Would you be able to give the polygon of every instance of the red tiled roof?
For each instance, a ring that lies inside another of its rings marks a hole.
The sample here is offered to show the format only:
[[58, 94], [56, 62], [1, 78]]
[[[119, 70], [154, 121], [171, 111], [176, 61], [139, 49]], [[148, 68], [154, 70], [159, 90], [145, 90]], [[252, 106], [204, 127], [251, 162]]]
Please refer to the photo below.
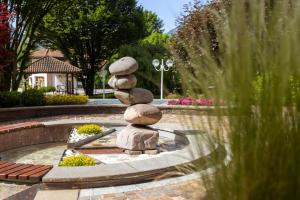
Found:
[[35, 51], [33, 52], [30, 57], [33, 58], [40, 58], [45, 57], [47, 56], [61, 59], [65, 57], [64, 56], [62, 52], [57, 50], [41, 49], [37, 51]]
[[44, 57], [30, 64], [24, 72], [28, 74], [41, 73], [77, 73], [81, 71], [80, 69], [72, 65], [65, 62], [63, 62], [55, 58], [47, 56], [48, 57]]

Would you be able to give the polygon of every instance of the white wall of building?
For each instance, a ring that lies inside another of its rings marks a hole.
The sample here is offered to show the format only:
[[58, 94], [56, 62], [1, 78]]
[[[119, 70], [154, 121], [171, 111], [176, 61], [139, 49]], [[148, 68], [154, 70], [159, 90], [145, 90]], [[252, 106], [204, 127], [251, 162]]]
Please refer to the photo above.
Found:
[[[37, 74], [33, 74], [28, 78], [29, 82], [29, 85], [33, 88], [38, 87], [42, 87], [53, 86], [57, 89], [58, 88], [65, 88], [66, 86], [66, 74], [60, 74], [44, 73], [41, 73]], [[76, 91], [78, 85], [76, 77], [74, 77], [74, 85], [73, 87]], [[69, 75], [69, 83], [71, 86], [71, 75]]]
[[46, 87], [48, 82], [48, 78], [46, 73], [40, 73], [38, 74], [34, 74], [29, 77], [29, 86], [30, 84], [32, 88], [39, 87]]

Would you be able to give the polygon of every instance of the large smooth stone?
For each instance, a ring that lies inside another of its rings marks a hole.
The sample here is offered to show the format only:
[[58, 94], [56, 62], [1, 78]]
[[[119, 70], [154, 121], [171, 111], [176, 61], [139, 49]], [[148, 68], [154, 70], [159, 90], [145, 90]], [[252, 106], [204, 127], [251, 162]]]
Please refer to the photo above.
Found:
[[149, 150], [156, 149], [157, 144], [159, 139], [159, 132], [156, 130], [149, 127], [143, 127], [132, 125], [128, 125], [127, 127], [122, 130], [117, 134], [117, 138], [116, 145], [120, 148], [121, 148], [134, 151]]
[[135, 72], [138, 68], [138, 64], [136, 60], [134, 58], [130, 57], [124, 57], [120, 59], [114, 62], [114, 63], [110, 65], [109, 70], [111, 74], [116, 75], [129, 75]]
[[108, 82], [109, 86], [115, 89], [130, 89], [135, 88], [136, 84], [137, 84], [137, 80], [135, 76], [133, 75], [126, 75], [122, 76], [112, 76]]
[[151, 125], [157, 123], [162, 117], [162, 113], [157, 107], [147, 104], [136, 104], [138, 105], [131, 106], [127, 108], [124, 114], [124, 117], [127, 122], [138, 125]]
[[133, 88], [135, 89], [127, 90], [116, 90], [114, 93], [115, 97], [120, 100], [123, 104], [129, 105], [140, 104], [147, 104], [152, 102], [154, 97], [151, 91], [145, 89], [139, 88]]

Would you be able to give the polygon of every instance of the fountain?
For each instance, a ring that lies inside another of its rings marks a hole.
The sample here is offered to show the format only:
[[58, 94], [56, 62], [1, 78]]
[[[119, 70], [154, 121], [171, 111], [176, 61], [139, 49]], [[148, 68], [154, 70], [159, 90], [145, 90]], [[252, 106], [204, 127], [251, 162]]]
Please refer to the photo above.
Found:
[[109, 85], [116, 90], [114, 94], [116, 98], [120, 100], [124, 104], [129, 105], [124, 114], [124, 119], [130, 124], [118, 134], [116, 143], [119, 148], [123, 148], [127, 154], [134, 155], [145, 153], [148, 154], [158, 154], [157, 145], [159, 138], [159, 132], [156, 130], [148, 126], [155, 124], [162, 118], [162, 112], [154, 106], [149, 104], [153, 101], [153, 95], [151, 91], [141, 88], [135, 88], [137, 80], [133, 73], [138, 70], [138, 63], [134, 58], [128, 57], [124, 57], [113, 63], [109, 68], [110, 73], [114, 76], [109, 81]]

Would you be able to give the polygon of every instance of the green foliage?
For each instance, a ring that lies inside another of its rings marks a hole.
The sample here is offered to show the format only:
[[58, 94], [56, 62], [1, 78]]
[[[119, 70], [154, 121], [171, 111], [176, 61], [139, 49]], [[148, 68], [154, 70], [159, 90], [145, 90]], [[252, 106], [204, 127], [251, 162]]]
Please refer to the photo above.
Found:
[[170, 39], [171, 39], [169, 35], [167, 34], [165, 34], [157, 32], [153, 32], [153, 33], [144, 39], [142, 41], [143, 44], [147, 44], [147, 43], [158, 46], [164, 45], [162, 46], [168, 47], [170, 44]]
[[47, 96], [46, 97], [46, 105], [77, 105], [86, 104], [88, 102], [88, 98], [87, 96], [69, 95], [49, 95]]
[[86, 135], [94, 134], [98, 134], [103, 132], [103, 128], [100, 126], [96, 124], [89, 124], [87, 125], [83, 125], [78, 128], [77, 133], [80, 134], [88, 134]]
[[[299, 1], [278, 0], [274, 1], [249, 0], [231, 0], [228, 9], [222, 3], [218, 3], [218, 9], [210, 12], [216, 20], [211, 22], [214, 27], [216, 41], [218, 42], [218, 58], [213, 50], [210, 34], [211, 27], [204, 26], [198, 29], [194, 27], [184, 34], [183, 39], [178, 40], [186, 55], [175, 50], [177, 59], [177, 66], [181, 66], [181, 73], [185, 88], [197, 94], [197, 87], [217, 100], [224, 100], [228, 107], [224, 109], [216, 108], [217, 115], [212, 122], [212, 117], [207, 117], [210, 123], [205, 120], [193, 121], [196, 128], [202, 121], [210, 125], [209, 130], [217, 130], [218, 142], [222, 144], [225, 140], [229, 146], [230, 154], [230, 163], [220, 163], [216, 157], [215, 164], [219, 166], [214, 176], [209, 176], [205, 181], [207, 188], [210, 192], [209, 199], [227, 200], [232, 199], [236, 200], [295, 199], [300, 199], [299, 189], [300, 177], [299, 172], [300, 160], [299, 156], [300, 148], [300, 114], [299, 87], [300, 67], [300, 44], [300, 6]], [[187, 18], [193, 20], [193, 23], [203, 22], [201, 12], [206, 7], [196, 7], [193, 11], [188, 13]]]
[[144, 12], [143, 10], [143, 16], [145, 24], [146, 31], [146, 35], [150, 35], [155, 32], [162, 33], [163, 31], [163, 21], [158, 17], [156, 13], [149, 11], [145, 10]]
[[21, 94], [18, 92], [0, 92], [0, 107], [12, 107], [20, 105], [21, 99]]
[[257, 104], [261, 98], [263, 93], [263, 92], [267, 92], [266, 91], [262, 91], [263, 87], [263, 78], [261, 76], [257, 76], [253, 81], [254, 95], [254, 103]]
[[[103, 98], [103, 94], [95, 94], [97, 95], [89, 96], [89, 99], [102, 99]], [[109, 94], [105, 94], [105, 98], [108, 99], [115, 99], [114, 93], [107, 93]]]
[[295, 105], [299, 104], [300, 98], [300, 79], [299, 77], [291, 76], [290, 75], [288, 83], [290, 87], [288, 88], [290, 88], [287, 93], [286, 98], [286, 104], [289, 105]]
[[21, 96], [21, 99], [22, 105], [27, 106], [40, 106], [45, 105], [45, 97], [43, 92], [39, 90], [34, 89], [31, 89], [24, 91]]
[[[290, 75], [287, 84], [288, 84], [287, 88], [286, 93], [283, 97], [283, 104], [287, 106], [295, 105], [300, 98], [300, 79]], [[257, 104], [263, 97], [263, 95], [268, 93], [268, 91], [264, 90], [264, 82], [268, 81], [264, 79], [267, 79], [260, 76], [258, 76], [254, 79], [253, 83], [254, 91], [254, 102], [252, 103]]]
[[[125, 45], [120, 48], [117, 58], [120, 58], [125, 56], [129, 56], [133, 57], [138, 61], [139, 65], [139, 70], [135, 74], [138, 80], [137, 86], [143, 88], [150, 89], [157, 96], [160, 92], [160, 72], [158, 72], [153, 68], [152, 63], [153, 59], [156, 58], [160, 60], [164, 58], [170, 58], [170, 54], [168, 50], [168, 46], [170, 39], [167, 35], [155, 32], [147, 38], [137, 44], [133, 45]], [[168, 71], [164, 73], [164, 93], [174, 92], [177, 93], [181, 91], [179, 76], [175, 66]]]
[[168, 94], [166, 97], [165, 95], [165, 99], [178, 99], [182, 97], [183, 96], [179, 94], [175, 94], [172, 93]]
[[84, 1], [76, 0], [67, 5], [64, 1], [54, 8], [46, 17], [44, 21], [44, 26], [40, 28], [40, 35], [43, 39], [43, 44], [61, 50], [68, 59], [76, 66], [82, 69], [82, 76], [78, 77], [83, 80], [83, 75], [88, 78], [82, 83], [87, 95], [93, 95], [94, 81], [96, 72], [105, 65], [107, 60], [117, 52], [118, 48], [122, 45], [135, 42], [145, 36], [145, 24], [143, 16], [143, 10], [137, 6], [136, 0], [118, 0]]
[[57, 91], [55, 90], [57, 89], [53, 86], [49, 86], [45, 87], [42, 87], [38, 89], [44, 93], [53, 92]]
[[[37, 38], [35, 34], [38, 27], [42, 21], [45, 15], [51, 10], [53, 6], [57, 4], [61, 0], [17, 0], [19, 1], [11, 0], [4, 0], [3, 2], [7, 4], [9, 9], [13, 14], [12, 20], [11, 20], [9, 25], [13, 28], [9, 42], [5, 45], [5, 49], [9, 52], [11, 52], [11, 60], [3, 72], [3, 77], [0, 77], [0, 91], [17, 90], [20, 83], [22, 79], [24, 71], [28, 65], [30, 53], [36, 46]], [[68, 0], [63, 2], [67, 4]]]
[[74, 166], [95, 166], [96, 164], [96, 160], [88, 156], [81, 154], [79, 155], [77, 155], [66, 157], [59, 163], [59, 166], [64, 167], [69, 166], [73, 167]]

